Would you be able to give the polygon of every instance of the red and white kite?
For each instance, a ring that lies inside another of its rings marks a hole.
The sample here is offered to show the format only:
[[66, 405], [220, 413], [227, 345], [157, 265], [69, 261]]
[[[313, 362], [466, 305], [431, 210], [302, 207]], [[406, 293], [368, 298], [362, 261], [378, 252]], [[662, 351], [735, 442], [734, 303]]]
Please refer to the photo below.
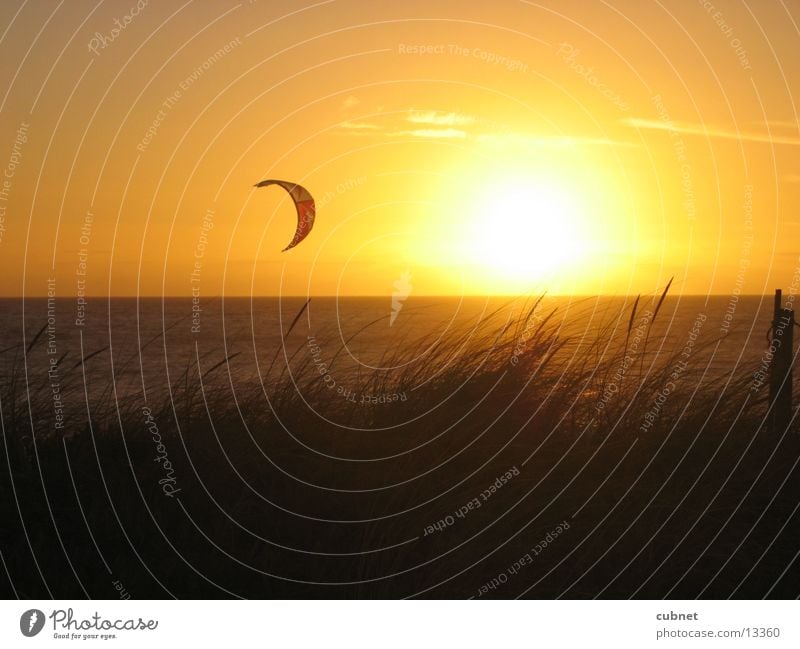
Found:
[[291, 197], [295, 205], [298, 220], [296, 231], [292, 240], [282, 251], [286, 251], [294, 247], [304, 240], [313, 228], [315, 217], [315, 203], [313, 198], [309, 192], [303, 187], [297, 184], [285, 181], [273, 179], [260, 181], [255, 187], [263, 187], [271, 185], [278, 185], [285, 189]]

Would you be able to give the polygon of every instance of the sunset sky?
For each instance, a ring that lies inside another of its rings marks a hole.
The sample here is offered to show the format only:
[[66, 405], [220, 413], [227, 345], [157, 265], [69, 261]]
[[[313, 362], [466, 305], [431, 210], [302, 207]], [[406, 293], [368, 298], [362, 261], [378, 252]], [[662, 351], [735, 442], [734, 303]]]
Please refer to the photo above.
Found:
[[[410, 272], [415, 294], [634, 293], [655, 291], [675, 275], [675, 292], [703, 294], [760, 293], [800, 285], [800, 138], [796, 100], [800, 95], [800, 4], [796, 2], [577, 0], [474, 2], [457, 1], [189, 2], [11, 0], [0, 4], [1, 108], [0, 260], [3, 296], [46, 295], [48, 279], [55, 278], [56, 295], [132, 295], [190, 295], [192, 270], [198, 262], [201, 295], [387, 295], [403, 272]], [[306, 186], [317, 199], [317, 224], [306, 242], [282, 254], [295, 229], [294, 209], [281, 189], [251, 187], [264, 178], [288, 179]]]

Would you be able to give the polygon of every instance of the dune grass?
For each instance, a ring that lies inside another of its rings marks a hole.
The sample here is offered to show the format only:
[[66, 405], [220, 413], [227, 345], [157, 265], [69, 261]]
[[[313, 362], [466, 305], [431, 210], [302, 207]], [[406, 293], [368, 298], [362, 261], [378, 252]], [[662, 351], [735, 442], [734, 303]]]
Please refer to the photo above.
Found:
[[[795, 424], [787, 431], [766, 430], [767, 395], [751, 391], [752, 372], [712, 376], [701, 358], [720, 341], [700, 335], [687, 358], [663, 336], [661, 296], [638, 298], [618, 312], [600, 314], [586, 301], [587, 327], [568, 327], [540, 298], [461, 324], [444, 339], [434, 333], [402, 342], [380, 361], [393, 371], [364, 371], [347, 366], [344, 347], [321, 343], [324, 332], [310, 340], [300, 323], [307, 302], [285, 331], [285, 347], [263, 361], [262, 382], [234, 386], [229, 366], [240, 359], [235, 352], [218, 361], [202, 356], [172, 377], [167, 390], [123, 397], [112, 386], [87, 400], [81, 378], [98, 351], [60, 365], [63, 400], [73, 406], [68, 431], [53, 431], [52, 395], [48, 381], [25, 374], [25, 357], [42, 344], [41, 333], [26, 346], [6, 351], [17, 356], [0, 389], [3, 437], [0, 479], [2, 486], [0, 548], [7, 572], [0, 577], [7, 593], [21, 597], [117, 597], [112, 581], [119, 580], [131, 597], [765, 597], [797, 597], [798, 432]], [[519, 564], [563, 520], [570, 526], [527, 563]], [[513, 477], [491, 491], [499, 478], [514, 468]], [[455, 515], [476, 498], [480, 505]]]

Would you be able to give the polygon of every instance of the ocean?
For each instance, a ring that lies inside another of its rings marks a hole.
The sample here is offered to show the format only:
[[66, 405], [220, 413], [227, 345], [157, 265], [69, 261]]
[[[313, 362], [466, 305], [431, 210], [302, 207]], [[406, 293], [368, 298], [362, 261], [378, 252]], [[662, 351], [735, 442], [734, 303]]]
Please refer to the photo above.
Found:
[[[97, 403], [116, 405], [128, 399], [149, 400], [168, 397], [174, 387], [201, 377], [204, 389], [236, 395], [237, 391], [256, 388], [269, 392], [277, 382], [285, 383], [299, 366], [310, 363], [336, 374], [339, 383], [363, 384], [363, 376], [396, 374], [429, 362], [427, 352], [436, 342], [450, 338], [464, 341], [464, 349], [531, 311], [536, 298], [412, 297], [314, 297], [307, 303], [303, 297], [206, 299], [199, 302], [178, 298], [92, 298], [79, 305], [76, 299], [0, 299], [0, 370], [4, 386], [13, 384], [17, 394], [28, 393], [31, 401], [58, 390], [73, 418]], [[641, 299], [631, 321], [634, 298], [610, 297], [544, 297], [538, 303], [531, 317], [570, 342], [559, 352], [564, 369], [581, 359], [582, 349], [602, 336], [619, 340], [623, 336], [651, 361], [666, 358], [690, 344], [695, 363], [702, 363], [707, 378], [757, 372], [768, 344], [766, 336], [772, 319], [773, 296], [715, 297], [667, 297], [653, 320], [657, 299]], [[646, 341], [635, 340], [641, 324], [652, 326]], [[524, 354], [524, 340], [520, 340], [519, 352]]]

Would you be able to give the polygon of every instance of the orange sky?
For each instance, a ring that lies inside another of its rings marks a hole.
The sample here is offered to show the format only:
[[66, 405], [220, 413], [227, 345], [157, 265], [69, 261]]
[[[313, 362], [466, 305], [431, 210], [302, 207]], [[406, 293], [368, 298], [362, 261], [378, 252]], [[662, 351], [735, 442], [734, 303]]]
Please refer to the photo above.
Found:
[[[676, 293], [767, 293], [777, 286], [800, 288], [800, 137], [795, 102], [800, 84], [800, 8], [794, 3], [578, 1], [520, 2], [233, 2], [54, 2], [14, 0], [0, 4], [1, 107], [0, 252], [4, 296], [43, 295], [54, 276], [57, 295], [189, 295], [196, 261], [201, 295], [337, 294], [386, 295], [405, 270], [410, 273], [415, 294], [560, 293], [634, 293], [654, 291], [674, 275]], [[317, 225], [307, 240], [290, 252], [280, 253], [294, 232], [294, 212], [279, 188], [251, 189], [263, 178], [281, 178], [304, 184], [317, 198]]]

